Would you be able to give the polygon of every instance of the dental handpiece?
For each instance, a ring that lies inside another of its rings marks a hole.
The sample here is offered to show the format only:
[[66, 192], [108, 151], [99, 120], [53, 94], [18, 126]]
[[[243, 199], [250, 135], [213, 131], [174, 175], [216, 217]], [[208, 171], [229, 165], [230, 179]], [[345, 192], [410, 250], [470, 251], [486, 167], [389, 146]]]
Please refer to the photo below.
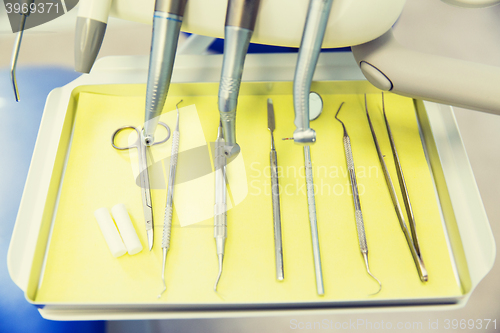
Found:
[[172, 144], [170, 162], [170, 166], [167, 193], [167, 198], [165, 210], [162, 244], [163, 256], [162, 275], [162, 279], [164, 286], [164, 288], [158, 296], [159, 299], [166, 289], [165, 276], [165, 268], [167, 255], [170, 245], [171, 228], [172, 222], [174, 188], [177, 164], [178, 159], [179, 141], [180, 134], [179, 129], [179, 112], [178, 105], [183, 101], [181, 100], [176, 104], [177, 114], [177, 120], [175, 129], [172, 136]]
[[293, 138], [295, 143], [304, 144], [314, 143], [316, 139], [316, 134], [314, 130], [310, 128], [309, 119], [309, 95], [312, 80], [320, 52], [333, 0], [310, 0], [309, 7], [299, 50], [293, 85], [293, 96], [295, 115], [295, 122], [296, 130], [294, 131]]
[[226, 213], [227, 209], [226, 198], [227, 198], [226, 189], [226, 165], [225, 142], [223, 135], [222, 122], [219, 123], [218, 134], [215, 144], [214, 166], [215, 170], [215, 194], [214, 217], [214, 236], [216, 245], [216, 249], [219, 265], [219, 272], [214, 287], [214, 291], [217, 291], [217, 287], [222, 274], [223, 260], [225, 249], [225, 243], [227, 236], [227, 217]]
[[237, 102], [244, 64], [246, 55], [255, 24], [259, 6], [261, 0], [229, 0], [226, 14], [224, 52], [221, 76], [218, 97], [218, 105], [227, 149], [226, 154], [230, 156], [239, 152], [240, 149], [236, 142], [236, 130], [235, 123]]
[[153, 27], [149, 67], [146, 96], [145, 115], [145, 121], [142, 139], [145, 145], [151, 145], [154, 141], [154, 135], [168, 92], [172, 74], [181, 25], [187, 0], [156, 0], [153, 22]]
[[357, 232], [360, 250], [364, 259], [367, 272], [379, 285], [379, 290], [371, 295], [374, 295], [380, 292], [382, 287], [381, 283], [370, 271], [368, 259], [368, 248], [366, 238], [365, 230], [358, 189], [354, 163], [350, 138], [344, 124], [338, 117], [338, 115], [344, 103], [342, 102], [335, 116], [336, 119], [342, 124], [343, 130], [343, 142], [347, 166], [351, 186], [355, 212], [355, 216]]

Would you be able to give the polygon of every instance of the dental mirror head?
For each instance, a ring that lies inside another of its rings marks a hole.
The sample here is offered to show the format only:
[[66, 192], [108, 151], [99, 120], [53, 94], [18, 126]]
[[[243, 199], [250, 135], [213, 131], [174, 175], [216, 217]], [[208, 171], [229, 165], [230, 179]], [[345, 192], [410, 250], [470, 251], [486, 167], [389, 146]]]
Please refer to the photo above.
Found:
[[[293, 140], [297, 144], [303, 144], [308, 145], [314, 143], [316, 140], [316, 133], [312, 128], [308, 127], [309, 128], [297, 128], [294, 132], [293, 137], [287, 138], [283, 138], [283, 140]], [[320, 115], [323, 109], [323, 102], [321, 97], [318, 93], [314, 92], [309, 92], [309, 121], [317, 119]]]
[[323, 102], [321, 97], [318, 93], [314, 92], [310, 92], [309, 95], [309, 120], [312, 121], [318, 118], [320, 115], [323, 109]]

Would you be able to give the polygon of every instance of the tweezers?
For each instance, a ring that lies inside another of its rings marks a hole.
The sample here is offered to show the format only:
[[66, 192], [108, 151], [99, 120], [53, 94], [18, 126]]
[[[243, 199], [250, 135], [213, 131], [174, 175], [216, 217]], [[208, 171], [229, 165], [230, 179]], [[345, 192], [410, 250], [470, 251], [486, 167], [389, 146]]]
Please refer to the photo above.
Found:
[[409, 221], [411, 233], [408, 229], [398, 198], [380, 147], [370, 118], [367, 106], [367, 99], [365, 93], [365, 109], [368, 121], [379, 159], [397, 216], [402, 230], [404, 234], [413, 258], [421, 281], [424, 282], [428, 281], [428, 274], [422, 259], [416, 231], [415, 221], [406, 184], [390, 127], [385, 111], [384, 95], [382, 93], [382, 101], [383, 113], [393, 155], [402, 195]]

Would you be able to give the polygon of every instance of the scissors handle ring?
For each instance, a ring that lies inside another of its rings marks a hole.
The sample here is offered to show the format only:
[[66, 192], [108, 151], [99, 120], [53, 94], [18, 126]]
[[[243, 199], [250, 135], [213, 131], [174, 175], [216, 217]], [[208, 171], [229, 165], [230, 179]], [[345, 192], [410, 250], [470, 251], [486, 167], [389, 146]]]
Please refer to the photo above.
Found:
[[165, 142], [169, 139], [171, 135], [171, 131], [169, 126], [168, 125], [164, 123], [159, 121], [158, 124], [161, 125], [167, 130], [168, 134], [165, 139], [162, 140], [157, 142], [155, 142], [151, 145], [155, 145], [160, 144]]
[[[118, 150], [125, 150], [138, 147], [138, 142], [140, 139], [140, 134], [139, 129], [133, 126], [124, 126], [122, 127], [117, 129], [112, 135], [111, 139], [111, 143], [114, 148]], [[126, 129], [133, 129], [137, 132], [138, 138], [135, 145], [128, 146], [124, 147], [120, 147], [116, 145], [115, 144], [115, 139], [118, 133]]]

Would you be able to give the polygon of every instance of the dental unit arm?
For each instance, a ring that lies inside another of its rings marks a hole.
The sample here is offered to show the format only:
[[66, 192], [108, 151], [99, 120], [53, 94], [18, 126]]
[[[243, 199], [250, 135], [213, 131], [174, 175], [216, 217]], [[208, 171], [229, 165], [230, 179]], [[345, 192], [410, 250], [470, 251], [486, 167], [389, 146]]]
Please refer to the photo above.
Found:
[[382, 90], [391, 92], [401, 95], [491, 113], [500, 114], [500, 99], [498, 93], [498, 87], [500, 87], [500, 67], [491, 66], [415, 51], [404, 47], [396, 41], [391, 30], [375, 40], [352, 48], [354, 56], [364, 75], [373, 85]]

